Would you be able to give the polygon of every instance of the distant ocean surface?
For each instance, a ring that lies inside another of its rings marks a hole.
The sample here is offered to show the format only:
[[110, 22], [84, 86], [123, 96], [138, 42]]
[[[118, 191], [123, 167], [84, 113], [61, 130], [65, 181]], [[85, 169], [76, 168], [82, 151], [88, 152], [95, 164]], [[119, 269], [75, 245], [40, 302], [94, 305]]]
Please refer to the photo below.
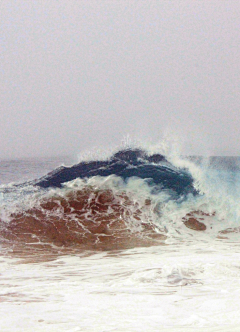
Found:
[[83, 158], [77, 165], [68, 157], [15, 160], [0, 160], [0, 240], [1, 248], [0, 265], [0, 331], [102, 331], [144, 331], [240, 331], [240, 157], [187, 157], [166, 155], [138, 148], [126, 148], [105, 156]]

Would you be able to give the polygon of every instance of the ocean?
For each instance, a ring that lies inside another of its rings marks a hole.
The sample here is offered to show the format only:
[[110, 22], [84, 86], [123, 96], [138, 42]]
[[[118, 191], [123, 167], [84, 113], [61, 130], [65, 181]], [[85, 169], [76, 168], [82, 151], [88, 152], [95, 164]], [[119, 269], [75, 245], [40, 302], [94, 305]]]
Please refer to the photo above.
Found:
[[240, 224], [240, 157], [206, 157], [166, 155], [141, 148], [128, 147], [112, 153], [83, 158], [74, 164], [70, 157], [48, 158], [0, 161], [0, 218], [1, 222], [0, 291], [0, 331], [70, 331], [99, 332], [122, 331], [139, 332], [172, 331], [240, 331], [240, 242], [239, 238]]

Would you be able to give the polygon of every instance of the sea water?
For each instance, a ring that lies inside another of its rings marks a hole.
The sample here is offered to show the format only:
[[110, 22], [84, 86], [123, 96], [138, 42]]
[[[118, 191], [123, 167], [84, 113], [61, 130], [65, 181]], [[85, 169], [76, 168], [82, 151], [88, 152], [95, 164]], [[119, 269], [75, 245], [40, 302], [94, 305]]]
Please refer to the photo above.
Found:
[[[43, 188], [28, 180], [38, 179], [64, 162], [70, 162], [65, 158], [51, 159], [0, 161], [1, 205], [0, 310], [0, 331], [240, 331], [240, 288], [239, 191], [240, 179], [239, 158], [168, 158], [169, 165], [164, 162], [145, 161], [135, 164], [130, 161], [122, 171], [111, 170], [112, 163], [97, 168], [97, 175], [73, 178], [61, 187]], [[37, 232], [36, 228], [26, 228], [26, 222], [55, 223], [56, 213], [59, 219], [70, 222], [76, 217], [86, 225], [86, 220], [89, 216], [89, 223], [105, 219], [112, 214], [127, 226], [120, 239], [118, 229], [107, 233], [98, 230], [91, 245], [76, 234], [73, 246], [62, 236], [58, 239], [49, 235]], [[166, 170], [165, 177], [170, 176], [167, 168], [172, 169], [173, 179], [179, 184], [185, 175], [192, 180], [186, 192], [171, 181], [166, 182], [161, 178], [161, 185], [149, 180], [149, 172], [146, 180], [140, 173], [149, 171], [149, 162], [152, 172]], [[61, 209], [65, 200], [71, 206], [72, 193], [86, 192], [86, 187], [92, 190], [87, 199], [89, 211], [84, 211], [84, 217], [75, 211], [80, 207], [67, 213]], [[94, 212], [92, 200], [100, 192], [112, 192], [114, 197], [107, 206], [107, 210]], [[198, 211], [198, 219], [207, 226], [204, 231], [188, 228], [183, 222], [187, 214]], [[36, 213], [44, 213], [41, 201], [60, 203], [60, 208], [49, 212], [36, 217]], [[141, 224], [151, 224], [151, 234], [147, 233]], [[44, 178], [45, 183], [60, 172], [56, 172]], [[101, 174], [103, 168], [112, 171], [108, 175]], [[27, 229], [31, 233], [29, 238], [25, 233]], [[160, 237], [151, 237], [154, 231]], [[17, 224], [11, 229], [11, 223]], [[106, 246], [105, 237], [109, 239]], [[123, 210], [119, 213], [122, 204]]]

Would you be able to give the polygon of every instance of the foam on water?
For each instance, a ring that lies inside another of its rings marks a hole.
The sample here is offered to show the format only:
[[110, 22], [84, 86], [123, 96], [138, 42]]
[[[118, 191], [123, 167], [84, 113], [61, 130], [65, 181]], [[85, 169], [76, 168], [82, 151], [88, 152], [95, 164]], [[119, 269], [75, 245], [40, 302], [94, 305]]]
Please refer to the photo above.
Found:
[[51, 262], [19, 264], [15, 260], [6, 259], [2, 260], [1, 322], [0, 327], [5, 331], [91, 331], [160, 331], [182, 331], [181, 327], [188, 331], [237, 331], [240, 323], [239, 311], [240, 279], [240, 246], [236, 245], [212, 243], [199, 246], [193, 243], [188, 246], [182, 244], [164, 247], [138, 248], [120, 252], [99, 252], [90, 256], [77, 254], [60, 257]]

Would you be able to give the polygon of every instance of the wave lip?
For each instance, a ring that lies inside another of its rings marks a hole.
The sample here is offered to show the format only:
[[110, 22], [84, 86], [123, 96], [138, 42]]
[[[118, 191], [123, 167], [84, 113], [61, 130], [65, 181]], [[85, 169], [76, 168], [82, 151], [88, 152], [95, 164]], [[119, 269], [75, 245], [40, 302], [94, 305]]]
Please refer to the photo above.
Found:
[[80, 162], [79, 164], [68, 167], [63, 166], [57, 169], [32, 183], [43, 188], [56, 187], [62, 187], [65, 182], [71, 181], [77, 178], [89, 178], [95, 176], [105, 176], [114, 175], [119, 176], [123, 179], [126, 180], [132, 177], [137, 177], [143, 179], [147, 179], [155, 185], [160, 185], [161, 189], [166, 189], [171, 190], [178, 195], [189, 194], [187, 193], [198, 194], [193, 185], [193, 179], [187, 171], [174, 168], [174, 166], [167, 161], [165, 157], [159, 154], [148, 155], [145, 151], [138, 149], [129, 149], [119, 151], [112, 156], [109, 160], [103, 161]]

